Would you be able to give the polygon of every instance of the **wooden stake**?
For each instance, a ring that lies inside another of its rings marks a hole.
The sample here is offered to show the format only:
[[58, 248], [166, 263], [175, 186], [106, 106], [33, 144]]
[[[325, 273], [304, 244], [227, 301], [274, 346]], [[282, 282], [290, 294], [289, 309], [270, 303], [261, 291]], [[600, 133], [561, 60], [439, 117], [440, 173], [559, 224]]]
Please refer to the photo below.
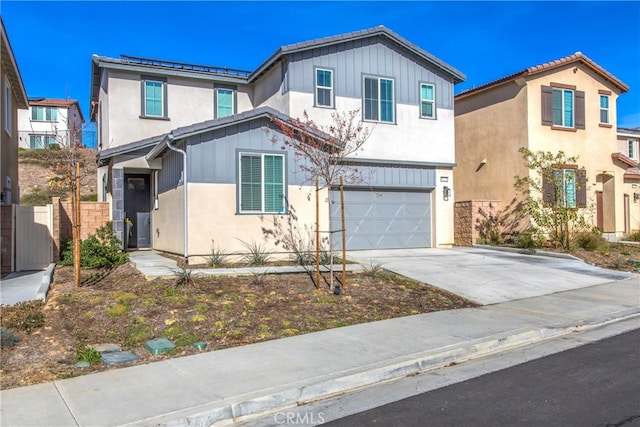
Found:
[[344, 195], [343, 178], [341, 175], [340, 180], [340, 186], [341, 208], [341, 222], [342, 244], [342, 286], [344, 291], [346, 284], [346, 239], [344, 201]]
[[316, 282], [315, 284], [316, 288], [319, 288], [320, 282], [320, 242], [319, 219], [319, 183], [317, 177], [315, 181], [316, 191], [316, 250]]
[[81, 232], [80, 197], [80, 164], [76, 157], [74, 183], [75, 181], [75, 196], [72, 201], [75, 199], [75, 204], [72, 203], [73, 207], [75, 220], [74, 227], [74, 272], [75, 284], [78, 288], [80, 286], [81, 278], [80, 264], [81, 264], [80, 250]]

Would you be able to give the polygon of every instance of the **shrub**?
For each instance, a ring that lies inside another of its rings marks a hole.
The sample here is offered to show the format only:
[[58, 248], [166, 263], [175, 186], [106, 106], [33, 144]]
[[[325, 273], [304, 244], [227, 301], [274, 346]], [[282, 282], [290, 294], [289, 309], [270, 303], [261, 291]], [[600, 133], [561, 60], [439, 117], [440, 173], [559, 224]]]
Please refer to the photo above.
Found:
[[216, 246], [214, 240], [212, 239], [211, 255], [207, 258], [207, 262], [208, 266], [213, 268], [222, 267], [226, 266], [229, 255], [227, 251]]
[[599, 248], [603, 242], [603, 240], [599, 233], [589, 232], [581, 232], [576, 234], [574, 238], [574, 244], [578, 247], [582, 248], [588, 251], [593, 251]]
[[246, 248], [248, 252], [242, 256], [242, 259], [249, 264], [253, 266], [261, 266], [266, 264], [271, 258], [272, 252], [268, 251], [264, 245], [255, 242], [249, 243], [240, 240], [240, 243]]
[[91, 364], [95, 364], [101, 362], [101, 353], [95, 349], [85, 345], [81, 345], [77, 348], [76, 355], [76, 362], [86, 362]]
[[634, 231], [626, 236], [625, 239], [625, 240], [630, 241], [640, 242], [640, 231]]
[[[126, 253], [122, 252], [119, 247], [120, 242], [114, 234], [111, 222], [108, 222], [96, 230], [96, 235], [92, 234], [81, 242], [80, 254], [81, 266], [88, 268], [99, 268], [112, 267], [126, 262], [128, 258]], [[73, 245], [67, 242], [66, 249], [64, 249], [60, 263], [63, 265], [73, 265]]]
[[15, 345], [21, 341], [21, 338], [12, 330], [7, 328], [1, 327], [0, 330], [0, 348], [5, 349], [9, 348]]
[[530, 230], [521, 232], [517, 235], [515, 239], [517, 247], [525, 249], [535, 249], [541, 247], [544, 242], [543, 238], [540, 234], [535, 231]]
[[30, 302], [22, 302], [10, 307], [3, 307], [2, 325], [7, 328], [17, 331], [22, 331], [28, 334], [32, 332], [32, 331], [45, 325], [45, 317], [42, 311], [43, 304], [39, 301], [34, 301]]
[[59, 197], [64, 200], [68, 193], [64, 189], [52, 188], [48, 187], [38, 187], [34, 188], [31, 192], [22, 194], [21, 193], [20, 202], [21, 205], [30, 206], [40, 206], [52, 203], [52, 197]]

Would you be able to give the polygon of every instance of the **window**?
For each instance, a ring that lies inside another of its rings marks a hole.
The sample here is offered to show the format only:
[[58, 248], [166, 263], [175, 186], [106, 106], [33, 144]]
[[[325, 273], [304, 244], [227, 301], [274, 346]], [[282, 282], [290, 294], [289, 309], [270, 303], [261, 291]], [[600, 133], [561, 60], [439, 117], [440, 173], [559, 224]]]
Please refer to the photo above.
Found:
[[425, 118], [435, 118], [435, 89], [433, 84], [426, 84], [422, 83], [420, 86], [420, 117]]
[[542, 86], [542, 104], [541, 117], [542, 125], [546, 126], [550, 126], [554, 129], [574, 131], [578, 129], [585, 129], [585, 95], [584, 91], [579, 91], [573, 86], [556, 83], [551, 83], [551, 86]]
[[239, 213], [285, 213], [285, 190], [284, 159], [283, 155], [240, 153], [239, 192]]
[[167, 118], [167, 107], [166, 98], [167, 92], [166, 83], [166, 79], [151, 77], [143, 77], [142, 82], [142, 117], [151, 118]]
[[609, 96], [607, 95], [602, 95], [601, 93], [600, 98], [600, 123], [603, 124], [609, 124]]
[[586, 173], [584, 169], [579, 169], [570, 166], [568, 167], [554, 168], [544, 179], [544, 192], [543, 196], [545, 205], [554, 207], [575, 208], [582, 208], [586, 207]]
[[235, 90], [230, 88], [215, 88], [215, 118], [220, 118], [230, 116], [235, 113]]
[[633, 140], [628, 140], [628, 157], [632, 159], [636, 159], [635, 141]]
[[6, 76], [4, 82], [5, 83], [4, 88], [4, 119], [5, 129], [8, 134], [11, 135], [13, 118], [12, 111], [12, 93], [10, 84]]
[[55, 136], [39, 135], [30, 135], [30, 148], [33, 149], [49, 148], [53, 144], [57, 143]]
[[333, 76], [333, 72], [332, 70], [316, 68], [315, 85], [315, 105], [322, 107], [334, 107]]
[[57, 121], [57, 117], [58, 107], [52, 107], [32, 106], [31, 109], [31, 117], [33, 121]]
[[395, 119], [394, 81], [390, 79], [370, 77], [364, 77], [364, 120], [375, 121], [389, 123], [394, 123]]

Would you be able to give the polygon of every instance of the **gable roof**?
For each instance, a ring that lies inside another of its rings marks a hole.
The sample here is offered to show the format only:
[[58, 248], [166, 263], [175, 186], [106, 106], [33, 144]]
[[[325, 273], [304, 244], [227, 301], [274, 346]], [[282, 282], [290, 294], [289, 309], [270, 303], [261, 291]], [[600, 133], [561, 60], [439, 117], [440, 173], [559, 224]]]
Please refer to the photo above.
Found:
[[610, 73], [579, 51], [573, 54], [559, 59], [531, 67], [526, 68], [518, 72], [490, 82], [474, 88], [466, 90], [455, 96], [456, 101], [467, 97], [493, 88], [506, 83], [517, 79], [523, 77], [527, 78], [532, 76], [574, 63], [582, 63], [587, 67], [619, 89], [621, 93], [627, 92], [629, 87]]
[[146, 149], [151, 149], [156, 145], [164, 138], [166, 134], [163, 134], [151, 137], [119, 146], [98, 151], [97, 156], [97, 162], [99, 166], [106, 164], [108, 159], [121, 155], [132, 153], [139, 150]]
[[321, 47], [325, 47], [356, 40], [370, 38], [380, 36], [389, 40], [407, 50], [415, 54], [422, 59], [430, 63], [440, 70], [453, 77], [454, 84], [462, 82], [466, 80], [466, 76], [458, 70], [446, 63], [382, 25], [371, 28], [312, 40], [288, 45], [282, 46], [254, 71], [249, 77], [249, 82], [255, 81], [284, 56]]
[[21, 109], [27, 109], [28, 105], [26, 92], [16, 60], [1, 15], [0, 18], [0, 59], [2, 66], [2, 68], [8, 79], [17, 101], [17, 107]]
[[62, 99], [48, 98], [44, 98], [28, 97], [28, 104], [31, 106], [51, 106], [69, 108], [75, 104], [80, 115], [82, 121], [84, 121], [84, 117], [78, 101], [73, 99]]

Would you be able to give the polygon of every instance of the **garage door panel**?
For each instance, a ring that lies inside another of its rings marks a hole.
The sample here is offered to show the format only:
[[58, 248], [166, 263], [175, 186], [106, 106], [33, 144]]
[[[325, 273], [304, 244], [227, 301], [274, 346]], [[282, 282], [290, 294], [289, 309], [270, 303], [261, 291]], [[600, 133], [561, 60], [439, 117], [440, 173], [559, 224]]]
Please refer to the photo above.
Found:
[[[345, 190], [345, 224], [347, 235], [347, 248], [351, 250], [364, 249], [431, 247], [431, 217], [430, 192], [398, 191]], [[335, 230], [339, 228], [340, 216], [339, 192], [332, 192], [334, 203], [332, 207], [332, 215]], [[341, 234], [335, 233], [336, 241], [340, 244]]]

